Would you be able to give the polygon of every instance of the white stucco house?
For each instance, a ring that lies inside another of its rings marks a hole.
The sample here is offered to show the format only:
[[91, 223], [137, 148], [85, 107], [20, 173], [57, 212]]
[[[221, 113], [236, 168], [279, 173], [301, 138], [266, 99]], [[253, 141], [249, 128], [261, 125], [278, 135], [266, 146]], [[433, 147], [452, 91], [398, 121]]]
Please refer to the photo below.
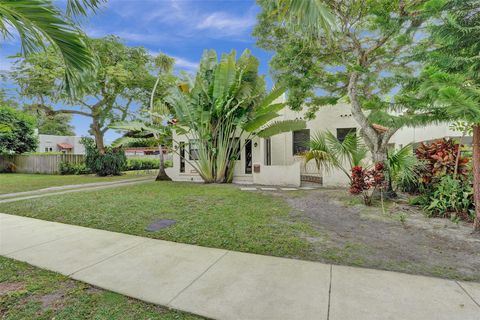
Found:
[[[316, 114], [316, 118], [307, 122], [307, 129], [280, 134], [267, 139], [256, 137], [247, 140], [243, 137], [241, 142], [243, 147], [240, 158], [236, 163], [233, 183], [286, 186], [299, 186], [304, 182], [318, 183], [327, 186], [339, 186], [348, 184], [348, 178], [338, 170], [329, 173], [319, 172], [313, 160], [305, 165], [303, 159], [299, 154], [305, 150], [305, 144], [316, 132], [329, 130], [336, 135], [338, 139], [343, 139], [352, 129], [358, 132], [359, 127], [351, 115], [350, 106], [345, 103], [321, 108]], [[410, 143], [417, 143], [447, 137], [460, 137], [461, 133], [450, 130], [449, 123], [416, 128], [405, 128], [398, 131], [390, 141], [393, 147], [400, 148]], [[181, 154], [173, 154], [173, 167], [167, 170], [168, 175], [175, 181], [202, 181], [196, 170], [182, 157], [190, 157], [190, 161], [196, 161], [191, 158], [192, 151], [196, 147], [189, 140], [187, 136], [174, 136], [175, 148], [179, 148]], [[285, 108], [275, 120], [304, 119], [304, 112], [296, 112]]]
[[61, 152], [71, 154], [85, 154], [85, 149], [84, 145], [80, 143], [81, 137], [75, 136], [64, 136], [52, 135], [38, 134], [39, 142], [37, 151], [42, 153], [55, 152]]

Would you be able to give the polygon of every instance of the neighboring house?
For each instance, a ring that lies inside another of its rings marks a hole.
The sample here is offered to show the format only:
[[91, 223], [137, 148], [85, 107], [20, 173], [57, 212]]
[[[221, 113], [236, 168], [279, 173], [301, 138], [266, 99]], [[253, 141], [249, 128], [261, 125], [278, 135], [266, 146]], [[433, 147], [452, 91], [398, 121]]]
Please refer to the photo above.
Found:
[[[246, 137], [241, 137], [242, 149], [240, 158], [235, 165], [234, 182], [238, 183], [268, 185], [300, 186], [302, 181], [320, 183], [326, 186], [336, 186], [348, 184], [348, 179], [342, 172], [335, 170], [329, 173], [318, 172], [314, 160], [305, 165], [301, 153], [305, 151], [309, 140], [316, 132], [331, 131], [341, 140], [351, 131], [359, 132], [359, 127], [351, 115], [350, 106], [343, 104], [333, 106], [323, 107], [316, 113], [316, 118], [307, 122], [307, 128], [303, 130], [281, 134], [266, 139], [253, 137], [246, 141]], [[175, 153], [173, 157], [173, 167], [167, 170], [168, 175], [174, 180], [183, 181], [202, 181], [194, 168], [187, 162], [195, 160], [195, 145], [184, 135], [178, 136], [174, 135], [175, 146], [179, 154]], [[417, 128], [405, 128], [398, 131], [390, 141], [393, 147], [400, 148], [410, 143], [417, 143], [447, 137], [460, 137], [461, 133], [450, 130], [448, 123]], [[296, 112], [286, 108], [276, 120], [303, 119], [304, 112]], [[467, 136], [466, 143], [470, 140]]]
[[61, 152], [71, 154], [85, 154], [85, 147], [80, 143], [81, 137], [75, 136], [63, 136], [51, 135], [39, 134], [39, 144], [36, 152], [46, 153], [51, 152]]

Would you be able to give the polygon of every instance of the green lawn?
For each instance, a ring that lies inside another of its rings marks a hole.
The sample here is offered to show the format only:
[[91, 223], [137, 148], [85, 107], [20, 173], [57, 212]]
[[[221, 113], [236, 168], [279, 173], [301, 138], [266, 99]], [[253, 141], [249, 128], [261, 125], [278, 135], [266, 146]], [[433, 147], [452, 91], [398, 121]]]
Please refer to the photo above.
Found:
[[202, 319], [198, 317], [146, 303], [114, 293], [96, 288], [78, 281], [71, 280], [64, 276], [48, 271], [37, 268], [27, 264], [2, 257], [0, 257], [0, 318], [5, 320], [24, 319], [69, 319], [73, 320], [82, 319], [110, 319], [135, 320], [139, 319], [186, 320]]
[[[26, 216], [47, 220], [167, 240], [204, 246], [269, 255], [308, 258], [312, 245], [300, 235], [313, 235], [314, 231], [302, 220], [291, 215], [289, 205], [279, 197], [252, 192], [240, 191], [237, 185], [203, 185], [189, 183], [153, 182], [139, 185], [45, 197], [22, 201], [0, 204], [0, 212]], [[178, 222], [171, 227], [152, 233], [144, 230], [146, 226], [158, 219], [173, 219]]]
[[104, 182], [122, 180], [130, 178], [136, 178], [144, 176], [146, 174], [138, 174], [130, 172], [121, 176], [107, 177], [98, 177], [94, 175], [57, 175], [35, 174], [0, 174], [0, 194], [13, 193], [18, 192], [35, 190], [49, 187], [96, 182]]

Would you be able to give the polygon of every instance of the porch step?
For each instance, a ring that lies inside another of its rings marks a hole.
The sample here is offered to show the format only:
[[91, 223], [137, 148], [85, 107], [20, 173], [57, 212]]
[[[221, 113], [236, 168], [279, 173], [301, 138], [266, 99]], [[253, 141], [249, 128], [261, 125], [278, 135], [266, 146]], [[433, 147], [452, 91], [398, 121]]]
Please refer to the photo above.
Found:
[[316, 184], [323, 185], [323, 177], [315, 175], [301, 175], [301, 182], [304, 183], [302, 182], [312, 183]]

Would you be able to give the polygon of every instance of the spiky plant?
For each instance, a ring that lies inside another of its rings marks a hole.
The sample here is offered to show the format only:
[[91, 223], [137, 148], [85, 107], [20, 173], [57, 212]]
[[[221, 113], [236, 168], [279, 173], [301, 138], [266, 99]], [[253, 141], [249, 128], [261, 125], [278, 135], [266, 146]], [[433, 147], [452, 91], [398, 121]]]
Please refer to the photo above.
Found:
[[363, 166], [367, 156], [368, 150], [359, 136], [352, 132], [347, 135], [343, 141], [339, 141], [335, 135], [329, 131], [317, 132], [309, 143], [309, 150], [303, 155], [306, 163], [313, 160], [316, 164], [318, 169], [327, 172], [331, 171], [333, 169], [340, 169], [351, 181], [351, 176], [352, 168], [359, 166]]

